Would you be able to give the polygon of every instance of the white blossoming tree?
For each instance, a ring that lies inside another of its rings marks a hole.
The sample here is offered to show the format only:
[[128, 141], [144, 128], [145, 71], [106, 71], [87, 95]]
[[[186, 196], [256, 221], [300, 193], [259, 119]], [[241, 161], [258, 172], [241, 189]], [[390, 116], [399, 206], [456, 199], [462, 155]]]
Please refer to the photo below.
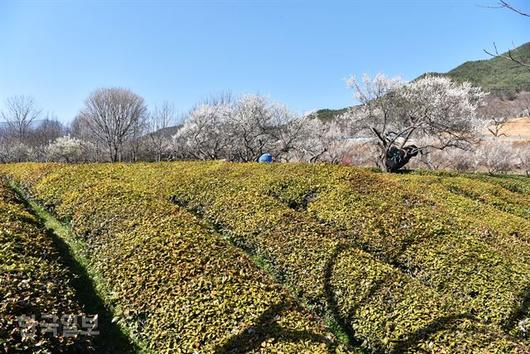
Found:
[[221, 101], [210, 104], [200, 104], [193, 108], [183, 125], [174, 137], [174, 143], [176, 154], [180, 157], [203, 160], [218, 159], [225, 158], [229, 143], [228, 129], [228, 122], [233, 109], [231, 103]]
[[296, 138], [296, 131], [301, 127], [296, 123], [297, 117], [284, 106], [271, 101], [264, 97], [259, 95], [247, 95], [240, 98], [236, 103], [229, 121], [230, 147], [230, 159], [243, 162], [256, 161], [262, 153], [271, 153], [277, 157], [279, 153], [284, 154], [291, 148]]
[[290, 153], [296, 146], [303, 130], [303, 119], [292, 113], [284, 106], [257, 95], [246, 95], [234, 100], [222, 98], [201, 104], [192, 109], [183, 125], [174, 137], [175, 154], [179, 157], [205, 160], [216, 159], [227, 159], [233, 161], [248, 162], [257, 160], [262, 153], [271, 153], [275, 159], [288, 159]]
[[319, 119], [312, 113], [303, 118], [303, 128], [300, 132], [299, 137], [292, 153], [296, 161], [319, 162], [323, 162], [338, 163], [342, 162], [345, 156], [351, 153], [351, 144], [345, 139], [348, 134], [345, 127], [339, 119], [328, 122], [324, 122]]
[[83, 152], [83, 145], [81, 140], [66, 135], [58, 138], [54, 141], [50, 143], [46, 150], [48, 160], [53, 161], [70, 163], [71, 162], [77, 162], [81, 159]]
[[[428, 76], [407, 84], [401, 78], [390, 78], [378, 73], [373, 79], [366, 75], [360, 83], [354, 76], [348, 81], [361, 105], [349, 110], [343, 118], [349, 119], [353, 127], [371, 138], [378, 148], [378, 163], [381, 169], [392, 172], [404, 167], [415, 155], [427, 153], [433, 149], [443, 150], [447, 148], [465, 148], [474, 142], [477, 132], [473, 122], [476, 116], [475, 111], [485, 95], [479, 88], [472, 87], [469, 83], [458, 84], [445, 77]], [[421, 141], [429, 142], [421, 145]]]

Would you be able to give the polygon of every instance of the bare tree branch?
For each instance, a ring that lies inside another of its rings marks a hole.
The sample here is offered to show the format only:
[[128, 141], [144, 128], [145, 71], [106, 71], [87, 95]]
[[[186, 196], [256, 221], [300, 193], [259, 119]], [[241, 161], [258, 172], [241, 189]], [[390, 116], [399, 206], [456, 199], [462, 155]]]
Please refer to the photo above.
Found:
[[497, 7], [501, 8], [505, 8], [515, 12], [521, 15], [526, 17], [530, 17], [530, 13], [527, 13], [517, 8], [516, 8], [506, 1], [502, 0], [501, 0], [498, 2], [499, 6]]
[[[495, 43], [493, 43], [494, 51], [491, 51], [484, 49], [484, 52], [492, 57], [499, 57], [507, 59], [512, 61], [522, 66], [526, 67], [530, 67], [530, 63], [527, 62], [518, 58], [514, 55], [512, 50], [509, 50], [507, 53], [503, 54], [499, 52]], [[530, 13], [521, 10], [513, 6], [505, 0], [498, 0], [498, 6], [492, 7], [489, 8], [503, 8], [508, 9], [522, 16], [530, 17]]]
[[502, 54], [499, 52], [497, 47], [495, 43], [493, 43], [494, 49], [494, 51], [492, 52], [485, 49], [484, 48], [484, 52], [492, 57], [499, 57], [504, 58], [508, 60], [510, 60], [522, 66], [529, 67], [530, 67], [530, 63], [525, 62], [519, 58], [515, 57], [512, 50], [509, 50], [506, 54]]

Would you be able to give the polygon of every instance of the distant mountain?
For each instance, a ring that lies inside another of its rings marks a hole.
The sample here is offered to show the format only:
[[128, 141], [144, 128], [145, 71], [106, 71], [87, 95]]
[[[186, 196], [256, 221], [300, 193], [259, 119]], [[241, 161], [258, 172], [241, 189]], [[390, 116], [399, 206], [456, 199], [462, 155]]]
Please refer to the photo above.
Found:
[[341, 109], [334, 110], [330, 109], [322, 109], [317, 111], [316, 113], [318, 118], [323, 121], [325, 122], [333, 120], [335, 117], [340, 115], [344, 113], [349, 109], [347, 108], [343, 108]]
[[[469, 61], [453, 69], [446, 73], [436, 73], [432, 72], [421, 75], [418, 79], [428, 75], [440, 75], [447, 76], [456, 81], [460, 82], [467, 81], [498, 97], [509, 100], [516, 100], [520, 92], [525, 91], [530, 91], [530, 68], [522, 66], [516, 63], [501, 57], [496, 57], [485, 60]], [[526, 62], [530, 62], [530, 42], [512, 50], [512, 54], [516, 57]], [[325, 109], [317, 111], [318, 118], [327, 121], [343, 113], [347, 108], [335, 110]]]
[[174, 136], [182, 126], [182, 124], [177, 124], [179, 125], [163, 128], [154, 132], [146, 134], [142, 137], [142, 139], [146, 139], [153, 135], [160, 136], [168, 138], [170, 138]]

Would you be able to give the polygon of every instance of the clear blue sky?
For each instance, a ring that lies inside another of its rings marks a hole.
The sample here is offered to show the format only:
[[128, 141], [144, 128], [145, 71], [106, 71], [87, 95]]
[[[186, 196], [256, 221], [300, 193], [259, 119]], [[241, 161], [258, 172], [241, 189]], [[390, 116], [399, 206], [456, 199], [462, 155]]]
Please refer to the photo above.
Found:
[[[380, 72], [412, 79], [426, 71], [446, 71], [467, 60], [486, 58], [482, 48], [491, 48], [493, 40], [503, 50], [530, 41], [530, 20], [506, 10], [485, 8], [496, 0], [297, 1], [293, 0], [103, 1], [0, 1], [0, 108], [7, 96], [23, 94], [33, 96], [43, 110], [53, 112], [64, 122], [71, 121], [90, 92], [99, 87], [121, 86], [129, 88], [143, 96], [150, 105], [166, 100], [174, 103], [179, 112], [185, 112], [198, 100], [206, 96], [228, 90], [234, 94], [259, 92], [286, 104], [299, 113], [317, 108], [338, 108], [354, 103], [351, 93], [346, 87], [344, 79], [351, 74], [374, 73]], [[528, 9], [525, 0], [513, 0], [512, 4]]]

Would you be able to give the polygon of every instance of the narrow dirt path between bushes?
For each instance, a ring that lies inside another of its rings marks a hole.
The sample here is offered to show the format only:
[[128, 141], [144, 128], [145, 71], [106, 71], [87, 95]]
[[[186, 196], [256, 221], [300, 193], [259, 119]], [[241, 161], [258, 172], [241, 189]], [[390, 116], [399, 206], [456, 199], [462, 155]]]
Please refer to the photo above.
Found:
[[99, 282], [96, 276], [87, 269], [88, 261], [85, 255], [83, 242], [75, 237], [69, 227], [62, 223], [43, 207], [32, 199], [18, 186], [10, 180], [9, 185], [18, 195], [24, 203], [28, 211], [38, 218], [61, 257], [58, 261], [73, 274], [71, 285], [75, 290], [77, 300], [83, 305], [86, 312], [93, 315], [98, 314], [98, 327], [99, 335], [94, 337], [95, 352], [107, 354], [121, 353], [125, 354], [142, 352], [114, 321], [112, 311], [106, 307], [97, 289]]

